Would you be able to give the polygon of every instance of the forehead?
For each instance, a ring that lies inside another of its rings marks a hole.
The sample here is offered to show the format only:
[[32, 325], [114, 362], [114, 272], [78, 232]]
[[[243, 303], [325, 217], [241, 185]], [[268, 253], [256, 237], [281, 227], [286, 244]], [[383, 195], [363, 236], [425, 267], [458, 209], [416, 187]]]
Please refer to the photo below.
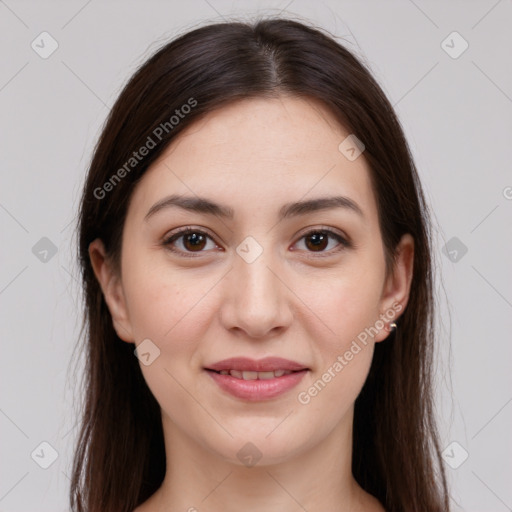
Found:
[[133, 198], [133, 207], [148, 207], [167, 194], [176, 192], [212, 197], [224, 204], [230, 205], [235, 211], [249, 208], [276, 207], [294, 200], [337, 193], [350, 197], [357, 202], [371, 215], [376, 213], [368, 166], [363, 154], [351, 162], [339, 149], [339, 145], [350, 134], [321, 103], [314, 100], [291, 97], [270, 98], [261, 98], [241, 100], [214, 111], [187, 127], [171, 144], [150, 168], [139, 184]]
[[196, 156], [201, 157], [202, 149], [208, 148], [210, 158], [224, 162], [235, 162], [243, 159], [246, 168], [250, 169], [249, 159], [256, 162], [279, 162], [282, 167], [288, 162], [294, 162], [307, 154], [332, 151], [348, 133], [322, 104], [315, 100], [284, 96], [277, 98], [254, 98], [234, 102], [211, 113], [190, 127], [180, 135], [167, 151], [168, 155], [178, 152], [193, 148], [199, 150]]

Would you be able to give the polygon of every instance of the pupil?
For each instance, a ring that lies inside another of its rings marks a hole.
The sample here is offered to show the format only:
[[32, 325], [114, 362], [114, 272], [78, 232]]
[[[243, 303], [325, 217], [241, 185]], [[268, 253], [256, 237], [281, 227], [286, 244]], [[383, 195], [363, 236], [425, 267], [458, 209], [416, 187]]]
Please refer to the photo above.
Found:
[[326, 235], [321, 233], [316, 233], [311, 235], [310, 235], [309, 239], [313, 242], [313, 248], [317, 249], [320, 248], [325, 248], [326, 244], [324, 243], [327, 241], [328, 237], [324, 236]]
[[187, 235], [186, 240], [187, 244], [193, 248], [200, 248], [202, 243], [204, 243], [204, 236], [196, 233], [192, 233], [192, 234]]

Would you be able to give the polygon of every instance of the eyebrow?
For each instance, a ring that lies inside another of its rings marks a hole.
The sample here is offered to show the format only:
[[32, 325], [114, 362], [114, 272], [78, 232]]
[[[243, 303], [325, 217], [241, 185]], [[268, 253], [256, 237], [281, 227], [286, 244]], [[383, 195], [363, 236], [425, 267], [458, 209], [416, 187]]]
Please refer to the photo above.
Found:
[[[185, 196], [176, 194], [163, 198], [152, 206], [147, 213], [144, 219], [146, 221], [152, 216], [158, 212], [171, 207], [178, 207], [195, 213], [211, 215], [219, 218], [230, 219], [234, 218], [234, 211], [230, 207], [216, 203], [204, 197]], [[315, 212], [336, 208], [341, 208], [346, 209], [364, 217], [363, 211], [356, 202], [349, 198], [344, 196], [335, 196], [331, 197], [324, 197], [303, 201], [288, 203], [282, 206], [279, 212], [279, 220], [292, 217], [300, 216]]]

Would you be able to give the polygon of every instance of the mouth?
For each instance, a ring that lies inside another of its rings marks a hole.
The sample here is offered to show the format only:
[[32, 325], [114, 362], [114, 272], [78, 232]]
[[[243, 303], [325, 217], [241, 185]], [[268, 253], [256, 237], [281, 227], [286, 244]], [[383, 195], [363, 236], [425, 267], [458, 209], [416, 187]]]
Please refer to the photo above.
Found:
[[221, 390], [239, 399], [251, 401], [261, 401], [273, 398], [283, 394], [295, 387], [310, 369], [300, 363], [280, 358], [268, 358], [260, 360], [253, 360], [246, 358], [233, 358], [218, 362], [204, 368]]
[[256, 371], [242, 371], [233, 369], [217, 371], [209, 369], [205, 369], [221, 375], [228, 375], [238, 379], [249, 380], [268, 380], [303, 371], [306, 370], [298, 370], [294, 371], [281, 369], [273, 371], [264, 371], [260, 372]]

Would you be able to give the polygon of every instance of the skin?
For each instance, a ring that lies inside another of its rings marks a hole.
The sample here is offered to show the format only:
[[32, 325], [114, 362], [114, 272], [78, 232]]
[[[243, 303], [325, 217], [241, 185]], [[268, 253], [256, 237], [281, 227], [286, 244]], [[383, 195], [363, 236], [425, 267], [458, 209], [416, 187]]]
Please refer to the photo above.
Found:
[[[353, 405], [367, 377], [375, 344], [386, 339], [390, 320], [308, 404], [298, 402], [298, 394], [312, 386], [349, 348], [353, 340], [398, 303], [404, 310], [410, 291], [414, 241], [405, 234], [398, 247], [396, 265], [387, 275], [375, 197], [371, 187], [369, 167], [363, 155], [351, 162], [337, 148], [349, 133], [339, 126], [328, 110], [315, 101], [282, 96], [278, 99], [246, 99], [224, 107], [187, 128], [149, 169], [133, 193], [124, 225], [120, 275], [114, 271], [99, 239], [90, 244], [90, 257], [120, 339], [137, 345], [149, 337], [161, 353], [150, 365], [140, 365], [145, 379], [161, 407], [167, 458], [167, 472], [162, 487], [135, 512], [179, 511], [224, 511], [384, 511], [379, 502], [360, 488], [351, 473]], [[269, 401], [249, 402], [224, 393], [202, 368], [212, 363], [232, 356], [263, 357], [278, 356], [300, 362], [310, 369], [297, 387]], [[169, 194], [199, 195], [234, 209], [234, 219], [223, 219], [170, 206], [144, 220], [149, 208]], [[362, 216], [347, 208], [334, 208], [278, 221], [278, 211], [285, 203], [336, 195], [348, 197], [359, 205]], [[185, 225], [205, 232], [211, 237], [197, 250], [186, 236], [174, 241], [174, 248], [183, 255], [171, 252], [163, 241]], [[327, 227], [353, 242], [346, 248], [334, 238], [316, 252], [308, 231]], [[264, 252], [249, 264], [235, 250], [248, 235], [255, 239]], [[236, 454], [249, 441], [261, 452], [261, 459], [252, 467], [246, 467]]]

